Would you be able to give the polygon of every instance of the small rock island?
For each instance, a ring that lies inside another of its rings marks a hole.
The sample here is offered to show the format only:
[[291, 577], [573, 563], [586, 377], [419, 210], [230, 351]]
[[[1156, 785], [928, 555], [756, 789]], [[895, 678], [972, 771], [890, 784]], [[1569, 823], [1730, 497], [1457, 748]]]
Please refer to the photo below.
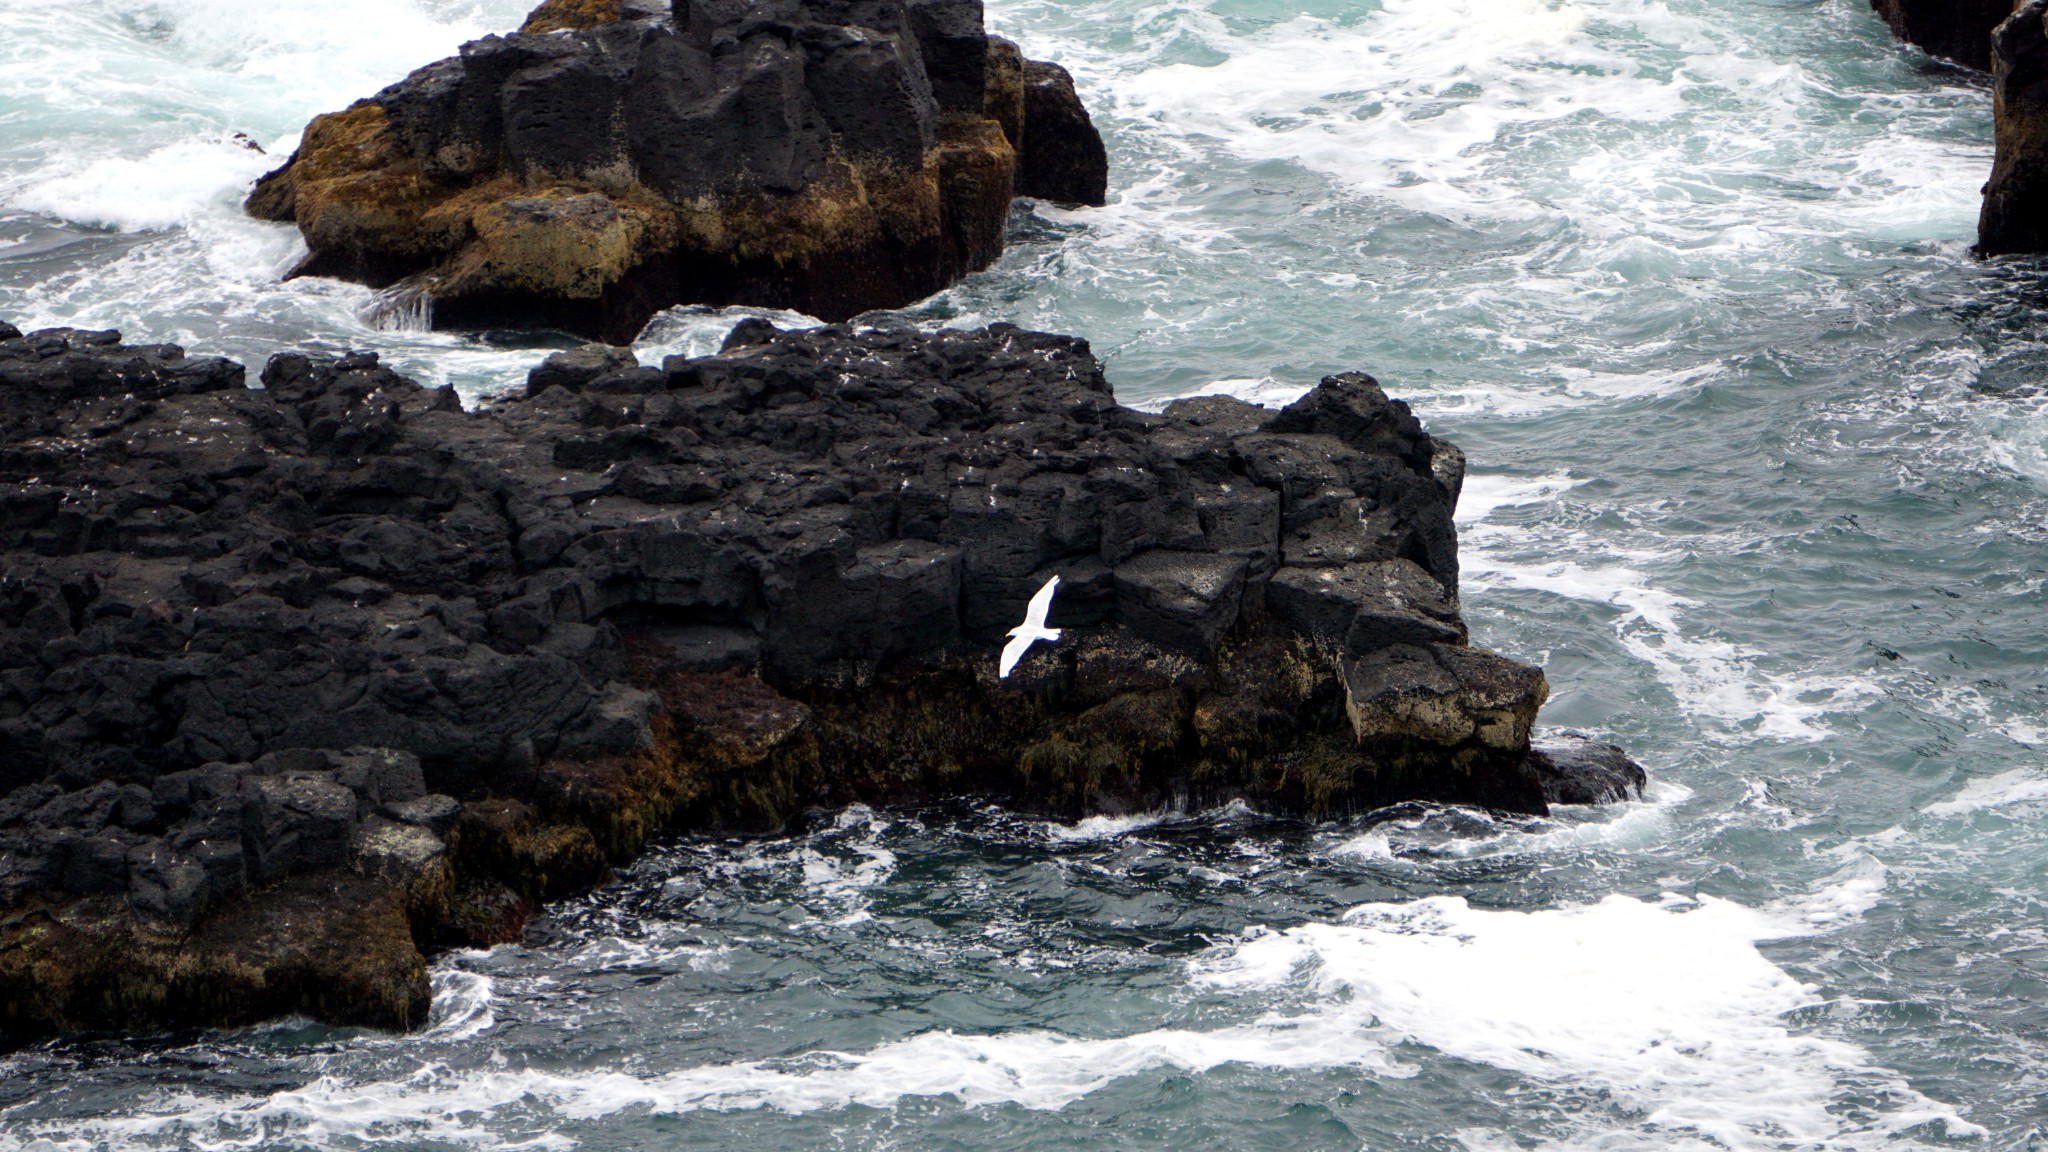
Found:
[[289, 162], [257, 183], [246, 209], [261, 219], [297, 224], [309, 250], [293, 274], [335, 277], [389, 290], [387, 305], [440, 327], [549, 327], [615, 343], [629, 342], [657, 310], [684, 303], [781, 307], [829, 320], [912, 303], [987, 265], [1000, 253], [1014, 196], [1100, 206], [1106, 199], [1108, 157], [1065, 69], [1025, 58], [1014, 43], [985, 33], [981, 0], [674, 0], [548, 0], [516, 34], [486, 37], [343, 111], [314, 118]]
[[[368, 354], [273, 356], [252, 388], [241, 364], [97, 331], [0, 332], [0, 1037], [13, 1042], [71, 1030], [241, 1023], [296, 1012], [335, 1022], [405, 1029], [426, 1019], [429, 951], [516, 939], [535, 904], [596, 885], [664, 830], [771, 830], [819, 806], [979, 796], [1062, 817], [1247, 800], [1265, 811], [1320, 817], [1427, 799], [1528, 813], [1639, 794], [1643, 774], [1616, 749], [1582, 740], [1530, 743], [1547, 687], [1542, 671], [1470, 645], [1458, 608], [1456, 505], [1465, 461], [1365, 374], [1335, 375], [1279, 412], [1220, 396], [1177, 401], [1156, 415], [1119, 405], [1086, 341], [998, 325], [980, 331], [780, 330], [748, 320], [715, 355], [642, 365], [627, 350], [593, 346], [540, 363], [523, 393], [465, 411], [452, 390], [421, 387]], [[1063, 578], [1048, 622], [1064, 632], [999, 679], [995, 655], [1050, 576]]]

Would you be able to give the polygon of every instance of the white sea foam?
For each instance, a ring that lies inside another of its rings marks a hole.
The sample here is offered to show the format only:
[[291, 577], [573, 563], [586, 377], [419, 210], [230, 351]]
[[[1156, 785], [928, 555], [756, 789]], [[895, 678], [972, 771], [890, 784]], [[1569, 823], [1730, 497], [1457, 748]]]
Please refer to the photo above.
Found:
[[1171, 123], [1182, 135], [1204, 134], [1255, 160], [1288, 159], [1415, 208], [1450, 215], [1521, 213], [1534, 208], [1518, 192], [1485, 177], [1485, 158], [1474, 150], [1513, 125], [1550, 120], [1594, 108], [1623, 119], [1659, 119], [1681, 109], [1683, 82], [1649, 78], [1629, 59], [1598, 47], [1584, 34], [1588, 13], [1579, 5], [1538, 0], [1387, 0], [1378, 14], [1350, 26], [1304, 15], [1251, 36], [1231, 36], [1213, 18], [1188, 20], [1208, 44], [1226, 47], [1228, 59], [1214, 65], [1171, 64], [1126, 79], [1116, 91], [1128, 115]]
[[634, 351], [643, 363], [658, 364], [668, 355], [703, 356], [715, 353], [734, 327], [742, 320], [752, 318], [764, 319], [784, 330], [819, 326], [822, 321], [804, 314], [785, 310], [743, 306], [714, 308], [702, 306], [685, 306], [665, 310], [652, 318], [633, 343]]
[[[1635, 372], [1599, 371], [1561, 363], [1511, 382], [1478, 381], [1429, 391], [1413, 400], [1417, 410], [1427, 416], [1484, 415], [1516, 417], [1629, 401], [1669, 397], [1688, 393], [1721, 376], [1726, 368], [1716, 360], [1686, 367]], [[1488, 333], [1489, 338], [1508, 340], [1505, 335]], [[1525, 282], [1517, 286], [1525, 291], [1533, 286]]]
[[201, 212], [223, 210], [239, 203], [239, 189], [275, 165], [274, 159], [218, 136], [190, 139], [161, 147], [140, 158], [102, 157], [77, 168], [54, 166], [19, 182], [19, 189], [6, 197], [8, 205], [91, 226], [129, 232], [157, 231], [180, 225]]
[[[390, 363], [429, 384], [455, 383], [469, 399], [516, 384], [536, 359], [532, 351], [486, 347], [454, 334], [380, 331], [369, 321], [370, 291], [330, 281], [278, 281], [304, 250], [293, 228], [248, 220], [239, 203], [251, 180], [288, 157], [307, 118], [345, 106], [484, 33], [514, 26], [530, 5], [524, 0], [365, 0], [361, 3], [278, 5], [257, 0], [88, 0], [56, 5], [0, 0], [10, 31], [0, 42], [0, 105], [9, 111], [0, 143], [10, 161], [0, 173], [0, 206], [39, 213], [87, 227], [153, 235], [80, 265], [61, 261], [41, 283], [9, 283], [8, 318], [27, 327], [64, 324], [120, 328], [136, 337], [258, 357], [282, 342], [381, 349]], [[252, 136], [266, 154], [240, 146], [236, 133]], [[62, 45], [64, 67], [50, 66], [52, 45]], [[250, 339], [251, 348], [223, 347], [223, 339]]]
[[[1524, 479], [1473, 473], [1458, 501], [1463, 593], [1471, 597], [1506, 588], [1544, 592], [1615, 609], [1614, 629], [1625, 651], [1657, 669], [1657, 677], [1688, 711], [1746, 733], [1778, 740], [1820, 740], [1829, 734], [1826, 715], [1862, 707], [1878, 694], [1876, 686], [1857, 675], [1771, 673], [1760, 665], [1766, 655], [1752, 646], [1691, 633], [1680, 620], [1694, 601], [1654, 585], [1647, 569], [1679, 559], [1676, 549], [1625, 549], [1582, 532], [1546, 533], [1536, 540], [1524, 529], [1486, 523], [1499, 509], [1548, 503], [1579, 484], [1564, 474]], [[1549, 559], [1553, 556], [1597, 556], [1597, 562]], [[1545, 560], [1525, 560], [1538, 548]]]
[[1953, 799], [1928, 805], [1922, 809], [1923, 813], [1935, 816], [1961, 816], [1988, 809], [2048, 801], [2048, 778], [2031, 769], [2014, 769], [1983, 778], [1969, 780]]
[[[1647, 569], [1678, 558], [1672, 549], [1627, 549], [1577, 530], [1532, 535], [1526, 530], [1486, 522], [1498, 509], [1547, 503], [1577, 484], [1564, 474], [1526, 480], [1479, 473], [1468, 477], [1457, 517], [1460, 526], [1462, 592], [1473, 599], [1499, 589], [1536, 591], [1609, 607], [1617, 613], [1612, 626], [1625, 651], [1648, 664], [1687, 711], [1746, 733], [1782, 740], [1811, 741], [1827, 737], [1826, 716], [1863, 707], [1879, 693], [1874, 683], [1856, 676], [1766, 671], [1763, 651], [1734, 641], [1691, 634], [1681, 621], [1692, 600], [1654, 585]], [[1550, 559], [1596, 555], [1599, 560]], [[1540, 551], [1543, 560], [1525, 558]]]
[[1815, 741], [1829, 736], [1828, 716], [1865, 707], [1880, 691], [1869, 679], [1851, 675], [1770, 671], [1762, 666], [1767, 657], [1760, 649], [1731, 640], [1692, 634], [1680, 621], [1691, 600], [1653, 585], [1644, 567], [1676, 558], [1665, 550], [1627, 550], [1574, 533], [1567, 540], [1553, 537], [1542, 542], [1548, 555], [1602, 555], [1603, 562], [1521, 559], [1531, 542], [1525, 535], [1482, 523], [1461, 533], [1463, 591], [1468, 598], [1506, 589], [1536, 591], [1611, 607], [1617, 613], [1612, 627], [1625, 651], [1648, 664], [1687, 711], [1742, 733], [1790, 741]]
[[1254, 378], [1236, 378], [1217, 380], [1187, 393], [1161, 397], [1133, 405], [1148, 410], [1161, 410], [1175, 400], [1191, 397], [1222, 395], [1231, 396], [1259, 406], [1276, 409], [1284, 407], [1303, 396], [1309, 389], [1305, 386], [1267, 377]]
[[[1704, 1139], [1725, 1148], [1894, 1147], [1902, 1130], [1935, 1121], [1966, 1135], [1973, 1127], [1878, 1068], [1852, 1043], [1794, 1032], [1785, 1017], [1821, 998], [1759, 953], [1756, 944], [1836, 922], [1784, 907], [1759, 911], [1711, 897], [1643, 901], [1615, 895], [1593, 905], [1533, 911], [1481, 910], [1454, 896], [1355, 907], [1335, 922], [1250, 933], [1195, 960], [1188, 971], [1191, 993], [1268, 1007], [1246, 1023], [1208, 1030], [1165, 1028], [1119, 1037], [1077, 1037], [1036, 1030], [980, 1035], [936, 1030], [856, 1052], [827, 1051], [655, 1073], [426, 1066], [413, 1075], [365, 1084], [330, 1078], [258, 1100], [164, 1099], [146, 1114], [104, 1121], [92, 1129], [100, 1141], [152, 1144], [177, 1135], [307, 1140], [506, 1142], [554, 1132], [559, 1125], [638, 1109], [660, 1113], [767, 1108], [801, 1113], [943, 1096], [964, 1105], [1061, 1109], [1126, 1077], [1168, 1069], [1195, 1074], [1226, 1065], [1404, 1078], [1416, 1070], [1394, 1047], [1406, 1043], [1518, 1074], [1533, 1082], [1596, 1090], [1612, 1101], [1579, 1121], [1607, 1148], [1669, 1147]], [[1837, 888], [1863, 890], [1860, 871], [1815, 893], [1816, 907], [1838, 906]]]
[[1460, 527], [1481, 522], [1500, 509], [1547, 503], [1585, 481], [1561, 472], [1533, 478], [1475, 472], [1466, 475], [1456, 512], [1456, 520]]
[[421, 1038], [451, 1042], [468, 1040], [492, 1028], [496, 1022], [494, 1008], [494, 982], [489, 975], [457, 966], [467, 957], [443, 958], [432, 975], [433, 1000], [429, 1026]]
[[896, 854], [886, 849], [864, 843], [849, 846], [861, 859], [852, 863], [808, 849], [801, 851], [800, 859], [805, 885], [829, 897], [842, 898], [855, 896], [886, 880], [893, 871], [897, 862]]
[[417, 67], [453, 52], [463, 41], [516, 25], [529, 5], [522, 0], [358, 0], [346, 5], [315, 4], [279, 5], [262, 0], [87, 0], [58, 7], [18, 1], [5, 4], [16, 39], [58, 44], [68, 37], [84, 50], [71, 67], [33, 72], [28, 49], [0, 54], [0, 91], [102, 116], [127, 117], [153, 109], [158, 101], [249, 115], [252, 122], [232, 126], [255, 130], [258, 121], [283, 122], [287, 133], [313, 114], [340, 108]]
[[1168, 818], [1168, 813], [1139, 813], [1119, 816], [1102, 815], [1087, 817], [1071, 824], [1048, 823], [1045, 827], [1046, 833], [1053, 840], [1070, 842], [1091, 841], [1117, 838], [1139, 830], [1154, 826]]
[[[0, 98], [20, 111], [74, 124], [82, 134], [125, 130], [129, 141], [155, 141], [146, 153], [107, 156], [102, 148], [55, 148], [24, 175], [0, 179], [0, 202], [96, 227], [145, 232], [179, 225], [200, 212], [239, 213], [239, 191], [290, 153], [300, 125], [313, 114], [338, 109], [516, 16], [519, 1], [429, 6], [409, 0], [372, 0], [346, 5], [278, 5], [260, 0], [87, 0], [77, 5], [7, 4], [11, 48], [0, 47]], [[51, 68], [44, 53], [57, 42], [76, 48], [63, 68]], [[270, 154], [254, 152], [227, 140], [232, 132], [249, 132]]]
[[801, 883], [802, 902], [819, 923], [848, 927], [869, 920], [870, 891], [887, 881], [897, 866], [898, 856], [882, 843], [882, 836], [895, 822], [862, 805], [854, 805], [838, 813], [831, 829], [800, 839], [767, 841], [751, 847], [736, 858], [718, 862], [712, 870], [714, 876], [737, 877], [760, 873], [788, 875]]
[[2011, 719], [1996, 725], [1999, 731], [2017, 743], [2033, 746], [2048, 744], [2048, 730], [2032, 719]]
[[1693, 791], [1675, 782], [1656, 780], [1648, 786], [1646, 798], [1561, 814], [1549, 819], [1504, 819], [1473, 810], [1457, 812], [1457, 828], [1438, 830], [1441, 813], [1427, 812], [1408, 818], [1385, 821], [1357, 835], [1347, 837], [1327, 850], [1333, 856], [1364, 860], [1418, 862], [1565, 855], [1592, 850], [1637, 850], [1653, 848], [1671, 838], [1671, 811], [1691, 797]]
[[658, 924], [649, 934], [634, 936], [609, 935], [587, 941], [563, 959], [566, 965], [585, 971], [660, 969], [717, 970], [733, 951], [733, 946], [705, 944], [691, 932], [688, 921]]
[[1766, 906], [1763, 915], [1775, 923], [1775, 930], [1758, 938], [1782, 939], [1835, 929], [1858, 921], [1881, 900], [1889, 883], [1890, 869], [1869, 852], [1865, 844], [1854, 840], [1822, 853], [1843, 861], [1836, 871], [1810, 891], [1782, 897]]

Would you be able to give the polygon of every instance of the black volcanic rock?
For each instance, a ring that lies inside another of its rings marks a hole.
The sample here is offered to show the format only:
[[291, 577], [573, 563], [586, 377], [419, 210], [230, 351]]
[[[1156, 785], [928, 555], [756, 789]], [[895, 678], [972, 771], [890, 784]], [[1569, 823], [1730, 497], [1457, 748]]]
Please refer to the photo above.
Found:
[[1874, 7], [1900, 37], [1948, 60], [1992, 73], [1995, 156], [1993, 170], [1982, 190], [1976, 253], [1986, 256], [2048, 252], [2048, 145], [2048, 7], [2038, 0], [1871, 0]]
[[309, 252], [294, 274], [338, 277], [393, 289], [388, 303], [450, 327], [550, 326], [610, 340], [628, 341], [656, 310], [684, 302], [789, 307], [831, 319], [912, 302], [987, 264], [1001, 251], [1010, 201], [1018, 193], [1099, 205], [1107, 193], [1103, 145], [1064, 71], [1001, 49], [984, 33], [981, 0], [677, 0], [673, 8], [643, 0], [550, 0], [515, 34], [486, 37], [341, 112], [315, 118], [291, 161], [259, 182], [246, 203], [252, 215], [299, 225]]
[[1023, 140], [1018, 150], [1017, 194], [1061, 202], [1098, 205], [1105, 202], [1108, 173], [1107, 151], [1078, 95], [1071, 74], [1057, 64], [1035, 61], [1023, 62]]
[[1898, 37], [1934, 55], [1982, 72], [1991, 69], [1991, 41], [1993, 30], [2014, 12], [2014, 0], [1871, 0], [1871, 5]]
[[2029, 0], [1999, 27], [1993, 41], [1993, 85], [1996, 152], [1992, 173], [1984, 189], [1977, 250], [1983, 255], [2048, 252], [2048, 25], [2048, 1]]
[[1644, 770], [1619, 747], [1573, 733], [1557, 733], [1532, 742], [1530, 761], [1541, 783], [1546, 800], [1553, 805], [1595, 805], [1642, 799], [1648, 782]]
[[[521, 395], [472, 412], [361, 354], [273, 356], [253, 390], [239, 365], [95, 332], [43, 331], [0, 343], [0, 1034], [17, 1038], [82, 1027], [231, 1022], [291, 1011], [397, 1028], [420, 1022], [427, 1006], [421, 946], [515, 939], [526, 908], [596, 882], [662, 828], [774, 828], [809, 806], [975, 794], [1066, 815], [1246, 799], [1270, 809], [1324, 815], [1420, 798], [1528, 811], [1608, 793], [1609, 760], [1576, 792], [1568, 756], [1531, 757], [1529, 734], [1546, 690], [1541, 671], [1470, 646], [1457, 612], [1454, 507], [1464, 460], [1363, 374], [1336, 375], [1281, 412], [1211, 396], [1149, 414], [1117, 405], [1085, 341], [1001, 326], [973, 332], [793, 331], [747, 322], [712, 356], [639, 366], [622, 350], [588, 349], [549, 357]], [[995, 676], [996, 653], [1033, 592], [1056, 574], [1058, 644], [1035, 646], [1010, 679]]]

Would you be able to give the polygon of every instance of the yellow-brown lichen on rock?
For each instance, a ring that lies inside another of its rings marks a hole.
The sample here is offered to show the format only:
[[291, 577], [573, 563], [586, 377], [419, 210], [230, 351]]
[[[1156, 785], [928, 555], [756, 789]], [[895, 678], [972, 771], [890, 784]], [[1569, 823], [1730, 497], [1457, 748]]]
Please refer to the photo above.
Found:
[[1397, 644], [1346, 663], [1347, 714], [1362, 742], [1414, 742], [1447, 750], [1472, 746], [1505, 753], [1526, 748], [1536, 715], [1548, 693], [1541, 671], [1476, 649], [1444, 644], [1421, 645]]
[[573, 299], [593, 299], [625, 276], [645, 247], [669, 242], [675, 225], [667, 213], [617, 203], [600, 193], [557, 187], [492, 202], [470, 216], [476, 239], [447, 272], [449, 289], [456, 291], [521, 291], [557, 295]]
[[1024, 137], [1024, 58], [1021, 48], [1014, 42], [999, 36], [990, 36], [985, 67], [985, 85], [982, 114], [997, 123], [1014, 149], [1021, 148]]
[[520, 31], [527, 34], [542, 34], [572, 30], [585, 30], [620, 21], [625, 15], [622, 0], [547, 0], [529, 14]]
[[956, 114], [945, 119], [937, 152], [939, 191], [947, 264], [960, 274], [987, 266], [1001, 253], [1009, 206], [1015, 189], [1016, 153], [999, 125], [991, 119]]
[[243, 1024], [298, 1011], [329, 1020], [400, 1030], [424, 1024], [431, 999], [424, 958], [415, 944], [403, 891], [344, 871], [293, 879], [243, 902], [227, 905], [184, 934], [164, 934], [102, 900], [58, 903], [11, 917], [0, 931], [0, 1037], [20, 1037], [83, 1029]]
[[1990, 37], [1995, 147], [1994, 167], [1982, 191], [1976, 252], [1983, 255], [2048, 252], [2048, 1], [2027, 0]]
[[523, 897], [537, 901], [558, 898], [589, 887], [608, 874], [608, 865], [590, 830], [579, 822], [545, 815], [520, 799], [494, 798], [465, 804], [452, 838], [452, 852], [460, 873], [497, 878]]
[[290, 163], [260, 181], [248, 200], [249, 210], [259, 217], [295, 223], [306, 240], [310, 253], [294, 274], [334, 276], [362, 281], [376, 287], [387, 286], [413, 267], [443, 259], [473, 235], [467, 215], [448, 212], [446, 190], [423, 175], [420, 164], [395, 149], [384, 108], [372, 101], [362, 101], [345, 111], [314, 118]]

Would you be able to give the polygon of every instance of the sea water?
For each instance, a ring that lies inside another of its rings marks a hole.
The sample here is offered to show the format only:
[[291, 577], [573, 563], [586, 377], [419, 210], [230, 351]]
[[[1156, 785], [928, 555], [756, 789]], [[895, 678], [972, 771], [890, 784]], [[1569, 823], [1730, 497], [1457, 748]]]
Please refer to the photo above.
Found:
[[[2048, 1149], [2048, 392], [2048, 278], [2038, 264], [1971, 259], [1976, 193], [1991, 160], [1987, 85], [1893, 42], [1862, 0], [991, 0], [993, 26], [1072, 70], [1111, 147], [1110, 207], [1022, 206], [999, 264], [903, 314], [929, 326], [1006, 320], [1087, 336], [1127, 403], [1216, 391], [1280, 405], [1331, 371], [1370, 370], [1474, 461], [1460, 514], [1466, 612], [1476, 641], [1549, 669], [1547, 721], [1626, 744], [1657, 781], [1643, 801], [1531, 820], [1420, 806], [1314, 826], [1238, 808], [1056, 824], [978, 806], [838, 813], [781, 839], [668, 841], [602, 891], [549, 910], [525, 944], [440, 958], [432, 1027], [405, 1038], [290, 1022], [238, 1032], [79, 1040], [0, 1057], [0, 1148], [1602, 1149]], [[0, 315], [22, 326], [82, 324], [256, 361], [278, 347], [363, 348], [470, 399], [513, 386], [557, 338], [420, 332], [348, 284], [281, 280], [297, 235], [238, 214], [246, 185], [288, 153], [302, 124], [520, 17], [524, 0], [0, 0]], [[642, 354], [709, 349], [743, 311], [676, 310], [649, 326]]]

